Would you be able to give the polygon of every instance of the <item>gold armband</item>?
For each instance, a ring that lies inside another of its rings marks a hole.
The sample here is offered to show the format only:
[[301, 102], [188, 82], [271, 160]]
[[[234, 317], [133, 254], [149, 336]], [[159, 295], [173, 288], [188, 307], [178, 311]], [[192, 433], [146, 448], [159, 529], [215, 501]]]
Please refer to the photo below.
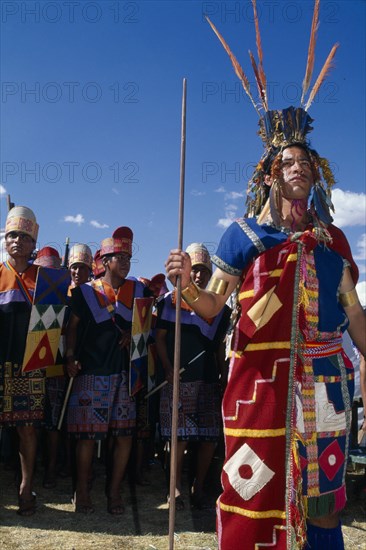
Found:
[[208, 287], [207, 285], [207, 290], [214, 293], [218, 295], [225, 295], [228, 285], [228, 281], [226, 281], [217, 277], [212, 277], [209, 282]]
[[191, 281], [188, 286], [183, 289], [182, 290], [182, 297], [187, 304], [190, 305], [197, 301], [200, 295], [200, 288], [192, 281]]
[[339, 300], [341, 304], [343, 307], [347, 307], [355, 305], [358, 301], [358, 297], [357, 292], [355, 288], [353, 288], [353, 289], [347, 292], [339, 294]]

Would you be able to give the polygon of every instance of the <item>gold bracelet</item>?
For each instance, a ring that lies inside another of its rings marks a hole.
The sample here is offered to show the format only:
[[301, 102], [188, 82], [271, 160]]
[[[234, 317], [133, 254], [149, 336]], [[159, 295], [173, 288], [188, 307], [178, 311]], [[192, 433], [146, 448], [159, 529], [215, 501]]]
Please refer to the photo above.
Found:
[[200, 288], [192, 281], [191, 281], [188, 286], [187, 286], [181, 291], [182, 295], [182, 297], [187, 304], [190, 305], [197, 301], [199, 299], [200, 293]]
[[228, 281], [226, 281], [217, 277], [212, 277], [209, 282], [208, 287], [207, 285], [207, 290], [214, 293], [218, 295], [225, 295], [226, 291], [228, 287]]
[[342, 306], [345, 307], [349, 307], [354, 305], [359, 302], [357, 292], [355, 288], [353, 288], [353, 289], [347, 292], [339, 294], [339, 300]]

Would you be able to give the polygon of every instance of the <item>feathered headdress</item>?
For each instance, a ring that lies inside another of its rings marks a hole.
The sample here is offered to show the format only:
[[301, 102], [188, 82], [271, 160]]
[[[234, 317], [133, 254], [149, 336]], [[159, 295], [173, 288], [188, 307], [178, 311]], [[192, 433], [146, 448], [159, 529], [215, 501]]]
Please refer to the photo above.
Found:
[[316, 165], [320, 178], [315, 184], [311, 195], [312, 204], [319, 218], [325, 223], [331, 223], [332, 219], [330, 215], [329, 209], [335, 210], [330, 200], [331, 189], [335, 181], [327, 160], [319, 156], [310, 146], [307, 135], [313, 128], [310, 124], [314, 121], [307, 112], [323, 82], [333, 65], [334, 56], [339, 44], [333, 46], [309, 94], [308, 94], [313, 74], [319, 15], [319, 6], [320, 0], [315, 0], [305, 75], [302, 86], [301, 106], [295, 107], [291, 106], [282, 110], [269, 110], [267, 95], [267, 81], [263, 66], [263, 55], [256, 4], [256, 0], [252, 0], [254, 15], [258, 64], [250, 50], [249, 55], [258, 91], [259, 102], [256, 102], [250, 89], [249, 81], [242, 68], [226, 42], [210, 19], [206, 16], [208, 22], [228, 54], [235, 71], [260, 118], [259, 123], [260, 128], [259, 133], [265, 147], [265, 151], [256, 167], [248, 186], [247, 199], [247, 216], [255, 216], [260, 213], [267, 199], [268, 190], [264, 182], [265, 175], [269, 173], [272, 162], [277, 154], [288, 146], [298, 144], [307, 148], [313, 161]]

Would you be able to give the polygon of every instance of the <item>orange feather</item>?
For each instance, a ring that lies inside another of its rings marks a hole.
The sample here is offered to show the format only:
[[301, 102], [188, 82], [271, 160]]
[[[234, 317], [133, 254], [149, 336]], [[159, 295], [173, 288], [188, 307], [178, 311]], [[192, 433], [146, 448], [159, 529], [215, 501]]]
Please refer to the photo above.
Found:
[[336, 43], [332, 48], [322, 69], [313, 87], [308, 100], [305, 107], [305, 111], [308, 110], [318, 91], [325, 78], [333, 66], [332, 62], [339, 44], [340, 43]]
[[318, 27], [319, 9], [320, 0], [316, 0], [315, 3], [312, 22], [308, 53], [306, 70], [305, 75], [302, 86], [302, 90], [301, 105], [305, 104], [304, 103], [304, 98], [309, 88], [313, 72], [314, 67], [315, 55], [315, 49], [317, 34]]
[[257, 85], [260, 98], [262, 103], [265, 110], [268, 111], [268, 108], [266, 95], [266, 91], [260, 77], [256, 63], [253, 55], [251, 51], [249, 49], [249, 54], [254, 73]]
[[264, 89], [265, 96], [267, 96], [266, 91], [266, 77], [263, 66], [263, 52], [261, 42], [261, 37], [260, 32], [257, 12], [256, 5], [256, 0], [252, 0], [254, 16], [255, 27], [256, 35], [256, 43], [259, 62], [258, 70], [261, 82]]
[[250, 86], [249, 81], [244, 72], [242, 68], [226, 42], [215, 26], [210, 20], [207, 16], [204, 16], [217, 36], [228, 55], [230, 59], [236, 74], [240, 80], [245, 91], [251, 100], [253, 105], [256, 110], [258, 114], [260, 114], [255, 103], [250, 90]]

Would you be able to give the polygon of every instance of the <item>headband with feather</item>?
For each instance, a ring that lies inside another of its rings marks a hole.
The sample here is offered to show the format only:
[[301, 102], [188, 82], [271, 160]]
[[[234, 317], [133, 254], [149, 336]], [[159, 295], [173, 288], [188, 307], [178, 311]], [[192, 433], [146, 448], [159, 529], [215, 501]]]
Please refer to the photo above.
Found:
[[[264, 185], [264, 179], [269, 170], [275, 156], [284, 148], [292, 144], [300, 144], [310, 150], [307, 135], [312, 129], [312, 119], [307, 112], [326, 77], [333, 66], [333, 60], [339, 44], [333, 46], [307, 98], [314, 70], [316, 38], [319, 25], [319, 10], [320, 0], [315, 0], [309, 44], [306, 69], [302, 87], [301, 107], [292, 106], [282, 110], [269, 110], [267, 95], [267, 81], [263, 65], [263, 55], [256, 2], [256, 0], [252, 0], [255, 27], [258, 64], [250, 50], [249, 55], [258, 91], [259, 102], [256, 102], [250, 89], [249, 81], [237, 59], [220, 33], [207, 16], [205, 17], [228, 54], [235, 71], [260, 118], [259, 123], [260, 128], [259, 133], [265, 147], [265, 151], [257, 166], [249, 183], [247, 202], [247, 215], [251, 216], [258, 215], [261, 211], [267, 198]], [[334, 177], [329, 168], [329, 164], [325, 159], [321, 159], [317, 153], [313, 151], [319, 169], [326, 165], [328, 169], [322, 171], [322, 181], [316, 183], [330, 196], [330, 189], [334, 182]]]

